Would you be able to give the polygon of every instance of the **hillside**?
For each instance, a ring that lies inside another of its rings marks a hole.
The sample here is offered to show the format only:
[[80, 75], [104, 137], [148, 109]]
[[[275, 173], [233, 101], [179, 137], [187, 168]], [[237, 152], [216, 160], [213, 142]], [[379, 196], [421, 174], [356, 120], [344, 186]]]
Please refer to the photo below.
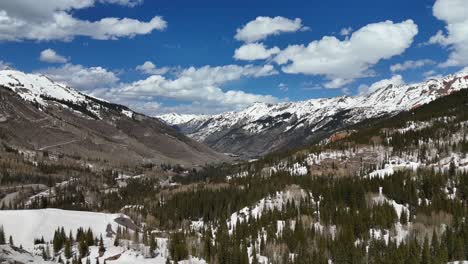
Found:
[[394, 115], [407, 110], [413, 109], [458, 90], [468, 88], [468, 73], [460, 73], [437, 79], [431, 79], [422, 83], [400, 86], [390, 85], [380, 88], [369, 94], [352, 97], [346, 96], [332, 98], [314, 99], [301, 102], [291, 102], [275, 104], [268, 104], [258, 103], [248, 108], [238, 112], [232, 112], [211, 116], [201, 116], [169, 114], [159, 116], [162, 120], [175, 127], [188, 136], [206, 144], [218, 151], [237, 154], [246, 157], [256, 157], [286, 148], [293, 148], [320, 141], [337, 131], [369, 119]]
[[42, 75], [28, 74], [17, 71], [3, 70], [0, 74], [0, 141], [5, 145], [26, 151], [47, 152], [82, 158], [86, 160], [98, 160], [124, 164], [143, 163], [166, 163], [190, 165], [199, 165], [226, 160], [224, 156], [197, 142], [181, 134], [174, 129], [156, 119], [135, 112], [124, 106], [115, 104], [85, 95], [71, 88], [55, 82]]
[[[13, 203], [1, 207], [23, 209], [58, 208], [114, 213], [110, 214], [55, 210], [0, 211], [0, 224], [5, 225], [5, 232], [26, 246], [31, 238], [24, 235], [44, 233], [62, 223], [72, 229], [80, 225], [91, 225], [94, 235], [116, 216], [124, 214], [132, 220], [138, 235], [131, 229], [113, 237], [104, 239], [105, 250], [104, 259], [119, 251], [123, 252], [114, 263], [160, 263], [168, 258], [174, 262], [251, 264], [256, 263], [416, 263], [449, 263], [468, 259], [468, 222], [466, 218], [468, 211], [468, 89], [462, 89], [415, 108], [398, 113], [391, 117], [370, 119], [350, 127], [307, 147], [275, 152], [256, 160], [234, 164], [223, 164], [190, 171], [171, 169], [172, 174], [166, 178], [154, 177], [146, 171], [138, 175], [107, 175], [104, 181], [88, 182], [95, 177], [70, 180], [25, 198], [13, 199]], [[79, 246], [82, 240], [75, 240], [74, 252], [84, 260], [97, 256], [98, 248], [94, 242], [85, 253], [80, 253]], [[59, 257], [66, 258], [61, 246], [57, 253], [46, 259], [57, 262]], [[48, 222], [43, 227], [33, 227], [38, 223], [23, 219], [29, 218]], [[159, 246], [152, 250], [150, 241], [156, 241]]]
[[[0, 245], [0, 261], [4, 255], [6, 263], [57, 263], [50, 261], [43, 261], [42, 248], [48, 248], [49, 254], [53, 254], [53, 244], [42, 243], [36, 241], [43, 239], [48, 242], [54, 240], [54, 231], [63, 229], [66, 234], [74, 234], [80, 227], [84, 230], [91, 230], [95, 237], [103, 237], [103, 244], [106, 249], [104, 253], [100, 256], [98, 244], [89, 247], [90, 254], [81, 260], [84, 264], [88, 259], [94, 263], [99, 262], [103, 264], [105, 260], [111, 263], [122, 264], [166, 263], [167, 250], [166, 245], [166, 239], [158, 239], [159, 245], [156, 258], [149, 258], [134, 248], [134, 245], [128, 244], [114, 245], [114, 240], [119, 229], [129, 228], [132, 233], [133, 222], [124, 214], [111, 214], [62, 210], [54, 209], [44, 209], [42, 210], [12, 210], [0, 211], [0, 225], [7, 231], [6, 236], [13, 235], [15, 246], [7, 245]], [[194, 259], [190, 263], [203, 264], [206, 262]], [[63, 250], [59, 255], [65, 260], [65, 253]], [[79, 250], [72, 248], [72, 252]], [[140, 246], [144, 248], [145, 244]]]

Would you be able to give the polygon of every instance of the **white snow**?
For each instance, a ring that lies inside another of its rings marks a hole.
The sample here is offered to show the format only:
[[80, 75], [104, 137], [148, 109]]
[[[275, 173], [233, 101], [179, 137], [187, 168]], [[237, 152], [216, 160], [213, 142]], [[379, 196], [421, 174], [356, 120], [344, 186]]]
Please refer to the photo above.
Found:
[[86, 97], [82, 94], [73, 89], [70, 88], [65, 85], [55, 82], [43, 75], [29, 74], [13, 70], [2, 70], [0, 73], [0, 84], [9, 87], [24, 99], [28, 101], [35, 101], [43, 105], [47, 105], [40, 96], [42, 95], [62, 100], [80, 103], [81, 102], [87, 101]]
[[379, 169], [372, 172], [367, 175], [367, 177], [372, 178], [377, 177], [382, 178], [393, 175], [397, 170], [408, 169], [415, 171], [421, 166], [421, 163], [417, 162], [407, 161], [397, 158], [396, 158], [392, 160], [391, 159], [390, 163], [385, 164], [383, 169]]
[[[275, 104], [257, 103], [243, 110], [236, 112], [229, 112], [210, 116], [204, 115], [191, 115], [169, 114], [157, 116], [169, 124], [190, 127], [189, 136], [197, 140], [202, 141], [211, 135], [215, 133], [233, 128], [242, 128], [250, 133], [258, 134], [278, 124], [285, 124], [285, 131], [304, 126], [309, 126], [314, 132], [333, 120], [336, 113], [346, 110], [350, 111], [350, 117], [344, 121], [349, 124], [353, 124], [368, 118], [380, 116], [384, 114], [393, 113], [411, 109], [430, 102], [440, 97], [468, 87], [467, 73], [459, 73], [436, 79], [432, 79], [421, 83], [398, 86], [392, 85], [383, 87], [370, 94], [352, 97], [346, 96], [331, 98], [314, 99], [298, 102], [287, 102]], [[411, 129], [410, 123], [406, 129]]]
[[133, 112], [128, 110], [122, 110], [122, 114], [123, 114], [128, 117], [131, 118], [133, 117]]
[[6, 259], [8, 261], [5, 263], [31, 263], [42, 264], [51, 263], [53, 262], [45, 261], [41, 258], [43, 257], [36, 256], [33, 254], [29, 252], [24, 252], [20, 249], [14, 249], [8, 245], [0, 245], [0, 255], [1, 257]]
[[108, 224], [111, 224], [114, 231], [116, 231], [118, 224], [113, 220], [121, 216], [127, 217], [121, 214], [112, 214], [77, 211], [72, 211], [56, 209], [40, 209], [38, 210], [0, 210], [0, 225], [3, 225], [7, 236], [12, 235], [16, 245], [23, 245], [24, 248], [29, 251], [33, 250], [34, 246], [33, 242], [35, 238], [40, 238], [43, 236], [46, 241], [50, 241], [53, 237], [54, 231], [63, 226], [67, 235], [71, 230], [75, 235], [77, 229], [81, 227], [86, 229], [90, 227], [95, 235], [106, 234], [106, 228]]
[[293, 200], [298, 203], [302, 197], [303, 198], [312, 195], [307, 193], [302, 189], [297, 189], [293, 191], [291, 190], [286, 190], [278, 192], [273, 196], [271, 196], [264, 198], [259, 201], [254, 205], [250, 207], [245, 207], [237, 212], [233, 213], [230, 217], [228, 221], [228, 225], [230, 228], [230, 232], [232, 232], [232, 228], [234, 228], [238, 221], [242, 223], [249, 220], [250, 217], [257, 218], [261, 217], [265, 210], [275, 210], [273, 209], [281, 210], [284, 204]]

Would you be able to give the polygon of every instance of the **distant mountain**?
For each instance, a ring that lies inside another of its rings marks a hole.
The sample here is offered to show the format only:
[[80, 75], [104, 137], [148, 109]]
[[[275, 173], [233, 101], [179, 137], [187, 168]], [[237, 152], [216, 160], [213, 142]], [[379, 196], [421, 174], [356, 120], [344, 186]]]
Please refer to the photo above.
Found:
[[124, 106], [112, 103], [83, 94], [71, 88], [53, 81], [42, 75], [31, 74], [10, 70], [2, 70], [0, 74], [0, 142], [9, 146], [35, 151], [47, 151], [92, 160], [102, 160], [121, 163], [143, 162], [162, 163], [176, 163], [188, 165], [211, 163], [226, 160], [225, 156], [214, 151], [208, 147], [185, 136], [156, 118], [137, 113]]
[[274, 104], [257, 103], [239, 112], [231, 112], [210, 116], [202, 116], [169, 114], [158, 117], [190, 137], [206, 144], [218, 151], [232, 153], [246, 157], [255, 157], [284, 148], [295, 147], [319, 140], [329, 136], [336, 131], [372, 118], [392, 116], [403, 111], [415, 108], [458, 90], [468, 88], [468, 73], [459, 73], [436, 79], [431, 79], [421, 83], [400, 86], [394, 85], [389, 85], [378, 89], [369, 94], [351, 97], [346, 96], [331, 98], [315, 99], [299, 102], [290, 102]]

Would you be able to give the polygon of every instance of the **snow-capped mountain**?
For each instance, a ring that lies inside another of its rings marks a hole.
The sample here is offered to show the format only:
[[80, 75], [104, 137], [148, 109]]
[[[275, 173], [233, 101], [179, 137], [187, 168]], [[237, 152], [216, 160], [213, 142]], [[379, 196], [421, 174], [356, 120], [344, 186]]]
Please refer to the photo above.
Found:
[[239, 112], [231, 112], [210, 116], [202, 116], [171, 114], [158, 116], [164, 121], [178, 128], [188, 136], [205, 143], [219, 151], [233, 153], [250, 157], [264, 154], [285, 147], [292, 147], [316, 140], [322, 139], [335, 131], [371, 118], [394, 114], [417, 107], [430, 102], [438, 98], [468, 87], [468, 73], [458, 73], [438, 79], [431, 79], [421, 83], [406, 85], [389, 85], [378, 89], [369, 94], [351, 97], [345, 96], [330, 98], [314, 99], [298, 102], [288, 102], [276, 104], [257, 103]]
[[95, 114], [95, 118], [101, 119], [99, 114], [100, 110], [111, 107], [117, 107], [121, 113], [131, 118], [133, 116], [134, 112], [122, 105], [111, 104], [103, 100], [92, 97], [81, 93], [74, 89], [60, 83], [55, 82], [44, 75], [36, 74], [28, 74], [23, 72], [12, 70], [4, 70], [0, 72], [0, 85], [1, 85], [10, 89], [26, 101], [31, 102], [41, 107], [46, 107], [51, 103], [62, 102], [64, 106], [67, 105], [82, 105], [90, 113]]
[[125, 106], [112, 103], [86, 95], [72, 88], [54, 81], [43, 75], [29, 74], [13, 70], [1, 70], [0, 75], [0, 140], [11, 145], [36, 151], [48, 151], [99, 159], [129, 162], [133, 160], [138, 162], [165, 162], [187, 164], [201, 164], [225, 159], [220, 154], [197, 142], [183, 135], [156, 118], [149, 117], [135, 112]]

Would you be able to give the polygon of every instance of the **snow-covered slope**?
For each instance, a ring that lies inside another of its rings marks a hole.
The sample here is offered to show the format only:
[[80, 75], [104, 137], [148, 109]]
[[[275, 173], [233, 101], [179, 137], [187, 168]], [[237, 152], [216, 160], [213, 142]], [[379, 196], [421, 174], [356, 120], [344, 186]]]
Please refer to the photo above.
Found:
[[204, 119], [211, 117], [207, 115], [205, 115], [187, 114], [169, 113], [170, 114], [166, 114], [158, 116], [159, 118], [163, 120], [167, 123], [173, 125], [177, 125], [182, 124], [193, 121], [197, 122]]
[[8, 245], [0, 245], [0, 263], [5, 264], [21, 264], [25, 263], [46, 264], [50, 264], [54, 262], [52, 262], [46, 261], [41, 258], [43, 257], [37, 256], [23, 249], [16, 247]]
[[[94, 98], [83, 94], [72, 88], [60, 83], [55, 82], [44, 75], [34, 74], [30, 74], [14, 70], [2, 70], [0, 73], [0, 85], [9, 88], [26, 101], [32, 102], [44, 107], [46, 106], [51, 102], [67, 102], [67, 104], [83, 105], [89, 111], [95, 114], [96, 117], [101, 118], [99, 111], [106, 108], [102, 103], [109, 105], [113, 105], [103, 100]], [[130, 117], [134, 114], [131, 110], [123, 106], [119, 106], [120, 113]]]
[[111, 224], [114, 233], [117, 229], [118, 224], [114, 220], [119, 217], [127, 217], [119, 214], [111, 214], [53, 209], [41, 209], [39, 210], [8, 210], [0, 211], [0, 226], [4, 227], [7, 237], [13, 235], [15, 245], [22, 245], [25, 250], [32, 251], [34, 247], [34, 239], [43, 237], [47, 241], [52, 240], [55, 229], [63, 227], [68, 235], [71, 230], [74, 234], [78, 228], [82, 227], [85, 229], [91, 228], [96, 235], [102, 234], [105, 237], [107, 225]]
[[[98, 245], [90, 246], [88, 256], [80, 260], [84, 263], [88, 260], [93, 264], [97, 263], [98, 258], [100, 263], [104, 263], [107, 258], [109, 263], [122, 264], [142, 264], [151, 263], [162, 264], [167, 262], [168, 251], [167, 244], [167, 238], [156, 237], [157, 241], [158, 247], [153, 258], [149, 258], [147, 255], [149, 248], [140, 243], [138, 245], [133, 242], [121, 240], [121, 245], [114, 246], [115, 234], [120, 223], [127, 223], [132, 226], [132, 220], [125, 215], [121, 214], [113, 214], [82, 211], [72, 211], [56, 209], [41, 209], [37, 210], [10, 210], [0, 211], [0, 226], [3, 226], [7, 237], [12, 236], [15, 245], [22, 246], [24, 250], [6, 245], [0, 245], [0, 264], [4, 258], [7, 263], [58, 263], [57, 258], [53, 261], [43, 261], [39, 255], [41, 254], [41, 247], [48, 246], [51, 253], [53, 253], [51, 243], [45, 244], [34, 245], [34, 239], [43, 237], [46, 243], [53, 239], [54, 231], [62, 227], [67, 235], [70, 231], [75, 235], [78, 228], [91, 229], [94, 236], [99, 237], [102, 235], [105, 252], [102, 256], [98, 252]], [[178, 262], [184, 264], [192, 263], [197, 264], [206, 264], [204, 260], [190, 257], [188, 260]], [[108, 224], [112, 229], [112, 235], [107, 236]], [[71, 249], [76, 253], [78, 251], [76, 243]], [[59, 253], [63, 260], [65, 257], [63, 250]]]
[[287, 145], [295, 145], [294, 141], [310, 139], [322, 134], [326, 134], [367, 119], [392, 114], [411, 109], [430, 102], [438, 98], [468, 87], [468, 73], [459, 73], [438, 79], [431, 79], [421, 83], [400, 86], [390, 85], [380, 88], [369, 94], [351, 97], [346, 96], [331, 98], [314, 99], [298, 102], [288, 102], [276, 104], [257, 103], [239, 112], [231, 112], [210, 116], [202, 116], [169, 114], [158, 117], [169, 124], [179, 127], [182, 132], [199, 141], [204, 142], [219, 151], [253, 156], [271, 151]]
[[62, 84], [54, 82], [44, 75], [29, 74], [13, 70], [4, 70], [0, 72], [0, 84], [9, 87], [24, 99], [30, 101], [35, 101], [42, 104], [46, 104], [42, 98], [42, 96], [46, 96], [58, 99], [80, 103], [87, 101], [84, 95]]

